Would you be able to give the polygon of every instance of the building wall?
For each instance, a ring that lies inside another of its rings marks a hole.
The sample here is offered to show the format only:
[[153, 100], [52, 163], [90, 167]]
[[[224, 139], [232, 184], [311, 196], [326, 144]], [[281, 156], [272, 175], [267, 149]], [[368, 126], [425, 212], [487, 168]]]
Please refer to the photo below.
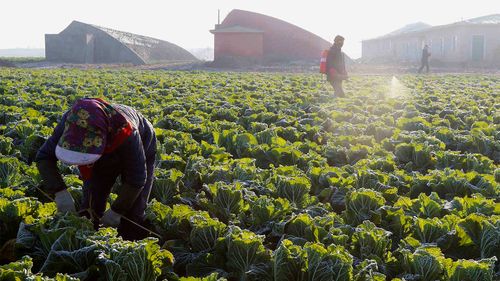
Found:
[[81, 34], [74, 34], [66, 36], [61, 36], [58, 34], [45, 34], [45, 54], [46, 60], [56, 62], [81, 63], [85, 63], [85, 37]]
[[265, 59], [270, 60], [286, 61], [297, 60], [319, 60], [322, 50], [327, 49], [331, 46], [331, 43], [314, 34], [294, 25], [278, 19], [264, 15], [256, 13], [240, 10], [232, 10], [220, 25], [223, 27], [238, 25], [264, 31], [263, 40], [263, 51]]
[[[425, 32], [418, 32], [406, 35], [401, 35], [397, 37], [376, 39], [362, 42], [362, 57], [368, 59], [382, 59], [409, 62], [419, 62], [421, 58], [422, 48], [424, 44], [429, 44], [431, 54], [431, 61], [438, 63], [465, 64], [480, 64], [485, 65], [496, 64], [500, 64], [500, 25], [456, 25], [439, 28], [435, 28]], [[472, 58], [472, 39], [474, 35], [480, 35], [484, 36], [484, 59], [480, 62], [474, 62]]]
[[225, 57], [241, 57], [259, 59], [263, 58], [263, 35], [260, 33], [216, 33], [214, 39], [214, 59], [218, 60]]
[[143, 64], [144, 62], [133, 52], [121, 43], [104, 32], [85, 24], [74, 22], [59, 34], [46, 34], [45, 39], [45, 43], [46, 57], [48, 61], [72, 63], [122, 63]]
[[467, 28], [462, 31], [459, 40], [462, 39], [459, 43], [460, 48], [462, 56], [468, 58], [468, 61], [472, 61], [472, 40], [473, 36], [478, 35], [482, 35], [484, 38], [484, 58], [483, 60], [485, 64], [492, 63], [496, 63], [496, 65], [500, 66], [500, 25], [484, 25], [482, 26], [471, 26]]

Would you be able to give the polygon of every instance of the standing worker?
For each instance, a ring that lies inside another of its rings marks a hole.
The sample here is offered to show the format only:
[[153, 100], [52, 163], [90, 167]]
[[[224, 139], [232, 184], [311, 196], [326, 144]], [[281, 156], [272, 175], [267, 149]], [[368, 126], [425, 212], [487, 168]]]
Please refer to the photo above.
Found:
[[328, 55], [326, 60], [327, 74], [327, 79], [333, 87], [334, 91], [334, 96], [339, 97], [345, 97], [345, 95], [342, 86], [343, 79], [347, 81], [348, 77], [345, 65], [345, 56], [341, 49], [344, 43], [344, 37], [337, 35], [334, 40], [334, 43], [329, 50]]
[[421, 65], [421, 66], [418, 71], [418, 73], [421, 73], [424, 67], [426, 67], [426, 72], [429, 73], [429, 58], [431, 55], [430, 51], [429, 53], [429, 49], [428, 45], [425, 45], [422, 52]]
[[[92, 219], [96, 229], [101, 222], [104, 226], [118, 227], [118, 233], [126, 240], [136, 240], [144, 238], [147, 234], [140, 225], [144, 223], [144, 213], [152, 185], [156, 147], [156, 139], [153, 127], [148, 120], [135, 110], [127, 106], [116, 104], [110, 104], [101, 99], [93, 98], [84, 98], [76, 101], [69, 111], [65, 113], [52, 134], [38, 152], [35, 160], [42, 179], [45, 191], [55, 195], [55, 201], [59, 212], [76, 212], [74, 202], [57, 168], [57, 160], [69, 165], [77, 165], [84, 183], [83, 188], [83, 201], [79, 213]], [[108, 198], [118, 176], [121, 176], [121, 185], [117, 192], [118, 196], [109, 209], [105, 210]]]

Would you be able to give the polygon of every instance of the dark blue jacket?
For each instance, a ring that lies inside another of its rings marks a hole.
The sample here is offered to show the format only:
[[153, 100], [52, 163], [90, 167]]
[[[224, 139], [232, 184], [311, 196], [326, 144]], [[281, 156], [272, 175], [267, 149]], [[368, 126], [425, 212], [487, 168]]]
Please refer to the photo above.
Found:
[[338, 46], [334, 45], [333, 44], [329, 51], [326, 61], [327, 69], [327, 78], [329, 82], [335, 78], [331, 77], [330, 70], [332, 68], [334, 68], [337, 73], [342, 74], [347, 74], [345, 63], [345, 58], [344, 54]]
[[[134, 109], [124, 105], [114, 104], [112, 106], [126, 117], [134, 129], [133, 133], [113, 152], [103, 154], [101, 158], [93, 164], [92, 172], [92, 176], [106, 177], [108, 170], [110, 176], [117, 173], [112, 171], [120, 170], [122, 181], [130, 186], [138, 188], [142, 188], [148, 178], [152, 178], [154, 175], [148, 175], [146, 167], [147, 163], [154, 162], [156, 151], [156, 139], [153, 127], [149, 121]], [[64, 130], [64, 125], [68, 112], [66, 112], [56, 127], [51, 135], [39, 150], [35, 160], [39, 169], [46, 191], [53, 194], [66, 188], [56, 164], [58, 160], [55, 155], [55, 149], [60, 138]]]

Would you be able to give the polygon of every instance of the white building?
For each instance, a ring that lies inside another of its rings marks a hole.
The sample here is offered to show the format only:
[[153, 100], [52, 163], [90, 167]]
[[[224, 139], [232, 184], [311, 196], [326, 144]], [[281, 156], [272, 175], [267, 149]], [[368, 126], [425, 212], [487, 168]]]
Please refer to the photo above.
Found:
[[460, 65], [464, 66], [468, 65], [481, 66], [500, 66], [500, 14], [491, 15], [439, 26], [432, 26], [422, 23], [413, 24], [380, 37], [362, 41], [362, 55], [363, 59], [370, 61], [419, 62], [421, 58], [423, 45], [428, 44], [431, 52], [431, 60], [435, 63], [440, 63], [444, 65]]

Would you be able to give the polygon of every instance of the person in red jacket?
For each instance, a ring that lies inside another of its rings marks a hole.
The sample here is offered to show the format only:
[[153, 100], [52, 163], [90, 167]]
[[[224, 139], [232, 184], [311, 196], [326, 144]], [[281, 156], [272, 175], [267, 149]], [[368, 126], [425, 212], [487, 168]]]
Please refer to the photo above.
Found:
[[334, 43], [330, 49], [327, 58], [326, 62], [327, 66], [327, 79], [333, 87], [334, 91], [334, 96], [339, 97], [345, 97], [342, 85], [343, 81], [348, 79], [348, 77], [345, 65], [345, 56], [341, 49], [344, 44], [344, 37], [337, 35], [334, 40]]
[[[69, 111], [65, 113], [51, 135], [39, 150], [35, 159], [41, 177], [44, 190], [48, 193], [53, 195], [59, 212], [77, 212], [92, 219], [96, 228], [101, 224], [105, 226], [118, 227], [118, 232], [124, 239], [131, 240], [142, 239], [147, 235], [140, 226], [144, 223], [144, 213], [153, 182], [154, 166], [156, 151], [156, 137], [153, 127], [150, 122], [137, 111], [127, 106], [118, 104], [111, 104], [101, 99], [95, 98], [84, 98], [76, 101]], [[58, 170], [57, 160], [69, 165], [78, 166], [83, 183], [83, 197], [80, 210], [76, 210], [74, 201]], [[121, 184], [118, 190], [118, 196], [106, 211], [106, 205], [113, 186], [119, 175]]]

